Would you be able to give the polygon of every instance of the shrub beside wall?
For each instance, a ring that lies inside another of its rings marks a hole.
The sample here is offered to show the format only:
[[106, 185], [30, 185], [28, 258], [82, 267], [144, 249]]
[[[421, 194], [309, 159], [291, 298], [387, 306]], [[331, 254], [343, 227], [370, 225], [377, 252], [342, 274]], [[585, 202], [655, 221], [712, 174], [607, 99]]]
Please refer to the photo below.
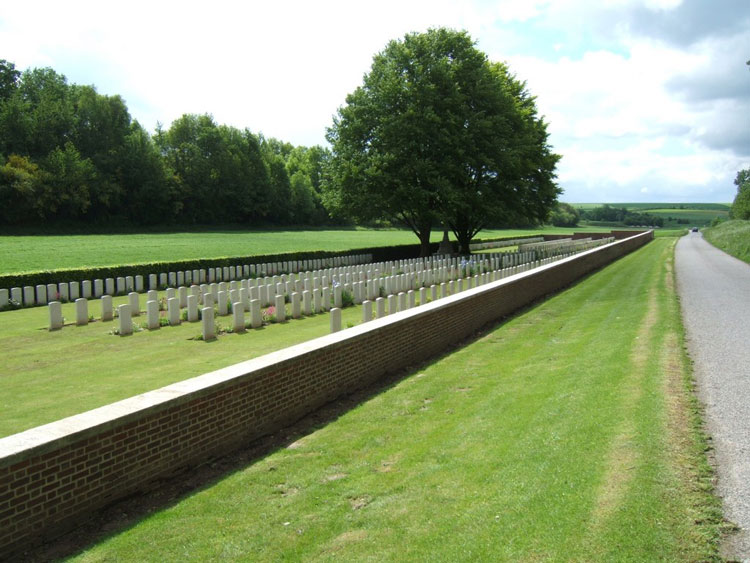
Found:
[[500, 280], [403, 312], [172, 385], [0, 440], [0, 558], [6, 557], [31, 544], [63, 530], [111, 502], [149, 486], [154, 481], [231, 450], [295, 420], [338, 397], [368, 385], [384, 375], [433, 357], [487, 325], [569, 284], [649, 242], [654, 234], [649, 232], [556, 262], [511, 278]]

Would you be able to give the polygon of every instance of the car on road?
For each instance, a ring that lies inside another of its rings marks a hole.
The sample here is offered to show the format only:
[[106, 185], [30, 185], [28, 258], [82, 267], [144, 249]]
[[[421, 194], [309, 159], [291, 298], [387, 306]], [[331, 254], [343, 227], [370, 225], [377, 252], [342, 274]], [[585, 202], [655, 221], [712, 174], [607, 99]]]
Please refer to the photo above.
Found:
[[698, 232], [699, 229], [696, 227], [694, 227], [690, 230], [693, 232]]

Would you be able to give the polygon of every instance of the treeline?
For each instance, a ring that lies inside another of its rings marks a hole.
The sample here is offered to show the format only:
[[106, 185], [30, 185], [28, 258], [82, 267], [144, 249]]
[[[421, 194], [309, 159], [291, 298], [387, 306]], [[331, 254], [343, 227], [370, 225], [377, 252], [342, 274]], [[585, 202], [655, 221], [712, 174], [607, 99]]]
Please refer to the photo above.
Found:
[[581, 210], [580, 215], [581, 219], [591, 221], [599, 222], [620, 223], [629, 226], [655, 226], [659, 227], [663, 226], [664, 222], [663, 218], [646, 213], [638, 213], [622, 208], [614, 207], [604, 204], [603, 206], [594, 208], [589, 210]]
[[13, 64], [0, 59], [0, 224], [30, 226], [60, 222], [136, 224], [230, 224], [319, 225], [333, 222], [321, 201], [322, 170], [331, 153], [320, 146], [301, 147], [214, 122], [210, 115], [183, 115], [166, 130], [160, 129], [152, 136], [132, 117], [122, 97], [100, 95], [93, 86], [69, 85], [65, 77], [49, 68], [18, 71]]

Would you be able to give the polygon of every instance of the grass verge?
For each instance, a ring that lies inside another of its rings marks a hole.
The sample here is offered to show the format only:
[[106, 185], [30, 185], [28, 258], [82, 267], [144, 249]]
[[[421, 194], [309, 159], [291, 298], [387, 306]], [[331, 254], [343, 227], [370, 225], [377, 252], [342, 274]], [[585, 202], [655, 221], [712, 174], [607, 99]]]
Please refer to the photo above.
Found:
[[704, 236], [711, 244], [733, 256], [750, 264], [750, 221], [744, 220], [732, 220], [720, 224], [715, 227], [708, 228], [703, 231]]
[[237, 468], [224, 478], [172, 501], [173, 505], [148, 515], [79, 554], [74, 560], [211, 560], [219, 558], [258, 560], [445, 560], [716, 560], [719, 525], [718, 501], [712, 495], [696, 404], [689, 388], [690, 374], [682, 346], [682, 330], [672, 274], [673, 240], [662, 238], [485, 334], [459, 350], [415, 371], [326, 425], [296, 437], [274, 451]]

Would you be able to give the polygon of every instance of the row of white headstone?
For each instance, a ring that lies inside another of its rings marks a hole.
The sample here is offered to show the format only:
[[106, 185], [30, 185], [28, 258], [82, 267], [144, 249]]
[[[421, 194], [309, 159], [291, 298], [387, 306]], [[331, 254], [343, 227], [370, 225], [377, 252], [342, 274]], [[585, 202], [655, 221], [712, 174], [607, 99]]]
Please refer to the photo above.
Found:
[[612, 237], [593, 239], [589, 238], [574, 239], [570, 238], [534, 243], [526, 243], [519, 246], [519, 251], [529, 251], [534, 252], [543, 257], [547, 257], [561, 253], [579, 252], [613, 242], [616, 238]]
[[[378, 318], [415, 307], [417, 292], [412, 285], [424, 273], [430, 273], [438, 283], [418, 287], [420, 305], [553, 261], [554, 258], [502, 268], [502, 260], [490, 258], [483, 261], [488, 269], [470, 276], [470, 265], [455, 264], [448, 260], [435, 260], [436, 268], [416, 269], [417, 261], [401, 261], [397, 266], [410, 270], [414, 267], [414, 273], [379, 277], [377, 269], [369, 287], [366, 282], [340, 283], [335, 279], [349, 280], [352, 273], [345, 270], [349, 267], [331, 271], [333, 286], [328, 286], [328, 276], [316, 277], [290, 276], [284, 281], [286, 275], [270, 277], [271, 283], [263, 283], [257, 279], [197, 285], [166, 289], [166, 320], [171, 327], [181, 324], [183, 309], [187, 309], [185, 316], [188, 322], [202, 321], [202, 335], [205, 341], [216, 337], [215, 314], [232, 316], [232, 330], [239, 333], [247, 328], [257, 328], [263, 324], [262, 306], [274, 305], [276, 322], [283, 322], [286, 318], [286, 301], [290, 300], [291, 318], [298, 318], [331, 310], [331, 332], [341, 330], [340, 318], [344, 292], [353, 290], [354, 303], [363, 305], [362, 314], [363, 323], [372, 320], [373, 314]], [[128, 302], [117, 307], [118, 332], [122, 337], [134, 332], [133, 317], [141, 315], [140, 296], [136, 291], [128, 294]], [[152, 330], [161, 327], [160, 303], [157, 290], [149, 290], [146, 303], [146, 328]], [[63, 328], [62, 304], [58, 301], [49, 302], [50, 330]], [[90, 318], [87, 298], [79, 298], [75, 300], [76, 314], [75, 325], [86, 325]], [[111, 295], [103, 295], [101, 299], [101, 321], [111, 321], [115, 316]], [[394, 263], [380, 263], [380, 267], [395, 267]], [[385, 289], [386, 297], [379, 296], [381, 288]], [[250, 312], [249, 324], [245, 319], [245, 312]], [[459, 272], [466, 277], [452, 278]]]
[[[44, 284], [6, 289], [0, 289], [0, 309], [9, 307], [11, 302], [17, 305], [29, 306], [46, 304], [52, 301], [68, 302], [81, 298], [98, 298], [104, 295], [124, 295], [132, 292], [143, 293], [147, 285], [149, 290], [154, 290], [160, 287], [176, 287], [198, 283], [214, 283], [221, 280], [237, 281], [238, 277], [247, 278], [254, 276], [267, 278], [267, 273], [276, 277], [285, 268], [290, 268], [292, 272], [306, 266], [317, 268], [323, 268], [328, 261], [338, 265], [327, 268], [324, 272], [352, 272], [352, 265], [370, 263], [371, 255], [340, 256], [327, 260], [319, 259], [255, 265], [236, 266], [154, 274], [150, 274], [147, 281], [141, 275], [112, 278]], [[433, 257], [428, 259], [405, 260], [370, 265], [384, 272], [391, 272], [395, 268], [404, 269], [413, 273], [440, 267], [457, 271], [460, 267], [462, 258], [449, 258]], [[506, 253], [491, 266], [489, 259], [476, 259], [478, 264], [488, 264], [484, 267], [507, 267], [524, 263], [534, 258], [533, 253]], [[361, 276], [363, 270], [359, 267], [358, 272]], [[451, 274], [455, 280], [457, 275]]]
[[278, 274], [284, 272], [298, 272], [313, 268], [318, 269], [351, 265], [372, 262], [372, 254], [358, 254], [319, 259], [314, 259], [232, 266], [150, 274], [146, 277], [141, 275], [78, 281], [43, 284], [10, 288], [0, 288], [0, 310], [10, 307], [11, 303], [17, 306], [25, 306], [44, 305], [52, 301], [72, 302], [80, 297], [87, 298], [98, 298], [104, 295], [125, 295], [134, 291], [140, 293], [149, 290], [201, 283], [209, 283]]
[[470, 250], [474, 251], [501, 248], [512, 246], [517, 246], [526, 243], [544, 242], [544, 237], [529, 237], [527, 238], [483, 242], [470, 244]]

